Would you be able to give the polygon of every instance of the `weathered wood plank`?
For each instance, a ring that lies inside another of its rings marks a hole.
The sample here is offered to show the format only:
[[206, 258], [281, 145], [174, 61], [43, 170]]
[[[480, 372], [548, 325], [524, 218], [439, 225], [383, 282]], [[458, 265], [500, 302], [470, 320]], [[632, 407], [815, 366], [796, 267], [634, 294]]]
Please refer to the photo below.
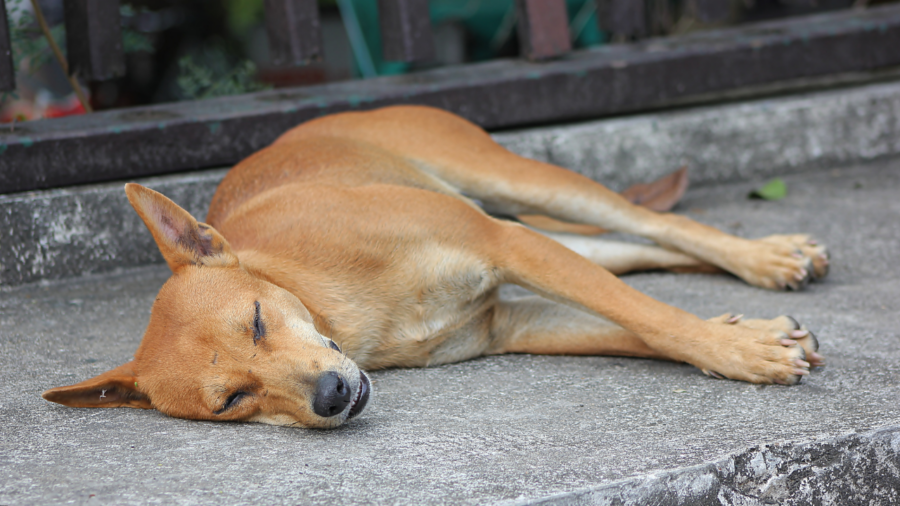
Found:
[[431, 27], [427, 0], [378, 0], [383, 56], [386, 61], [418, 62], [434, 60], [435, 56], [434, 39]]
[[102, 81], [123, 76], [126, 71], [121, 29], [121, 17], [119, 7], [119, 0], [65, 0], [64, 5], [68, 65], [70, 74], [78, 76], [88, 81]]
[[0, 92], [8, 92], [13, 91], [16, 87], [14, 62], [13, 60], [7, 11], [6, 7], [5, 0], [0, 0]]
[[320, 20], [317, 0], [265, 0], [265, 22], [272, 62], [279, 66], [287, 66], [300, 65], [321, 59], [321, 41]]
[[648, 34], [646, 6], [644, 0], [597, 0], [598, 22], [600, 29], [608, 33], [612, 42], [621, 42], [643, 38]]
[[557, 57], [572, 50], [571, 37], [568, 27], [568, 19], [565, 0], [516, 0], [516, 5], [518, 21], [518, 32], [521, 55], [527, 59], [534, 61]]

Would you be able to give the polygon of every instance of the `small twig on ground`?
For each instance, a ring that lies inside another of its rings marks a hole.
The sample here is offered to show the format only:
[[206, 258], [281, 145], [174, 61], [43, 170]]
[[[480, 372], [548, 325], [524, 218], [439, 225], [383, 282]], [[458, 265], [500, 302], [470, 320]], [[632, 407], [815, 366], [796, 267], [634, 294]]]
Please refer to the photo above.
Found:
[[51, 48], [56, 59], [62, 68], [71, 86], [75, 92], [82, 106], [87, 113], [91, 113], [92, 109], [76, 77], [70, 75], [67, 62], [60, 49], [52, 36], [41, 9], [38, 0], [31, 0], [32, 5], [35, 12], [35, 16], [47, 41]]

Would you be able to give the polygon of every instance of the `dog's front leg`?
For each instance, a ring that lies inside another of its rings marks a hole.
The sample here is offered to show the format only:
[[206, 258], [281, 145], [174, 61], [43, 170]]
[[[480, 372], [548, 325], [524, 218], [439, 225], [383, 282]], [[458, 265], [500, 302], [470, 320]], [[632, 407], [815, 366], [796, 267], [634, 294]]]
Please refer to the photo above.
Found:
[[582, 309], [616, 323], [639, 338], [653, 352], [642, 356], [660, 356], [692, 364], [710, 374], [757, 383], [775, 383], [794, 384], [809, 371], [810, 363], [805, 360], [814, 350], [806, 330], [789, 328], [775, 320], [765, 324], [743, 325], [729, 319], [705, 321], [680, 309], [664, 304], [635, 290], [604, 269], [549, 239], [518, 225], [500, 225], [489, 242], [494, 259], [505, 281], [516, 283], [552, 300]]
[[[638, 335], [608, 320], [568, 306], [535, 296], [506, 301], [499, 301], [495, 307], [491, 325], [490, 345], [485, 354], [516, 353], [578, 355], [610, 355], [671, 360], [678, 360], [651, 347]], [[734, 325], [757, 329], [782, 332], [787, 336], [783, 345], [800, 344], [807, 356], [807, 361], [813, 366], [825, 365], [823, 358], [816, 352], [818, 345], [814, 335], [806, 330], [792, 318], [783, 316], [772, 320], [746, 320], [739, 316], [727, 314], [706, 321], [719, 325]], [[706, 374], [714, 376], [719, 375], [714, 369], [703, 369]]]

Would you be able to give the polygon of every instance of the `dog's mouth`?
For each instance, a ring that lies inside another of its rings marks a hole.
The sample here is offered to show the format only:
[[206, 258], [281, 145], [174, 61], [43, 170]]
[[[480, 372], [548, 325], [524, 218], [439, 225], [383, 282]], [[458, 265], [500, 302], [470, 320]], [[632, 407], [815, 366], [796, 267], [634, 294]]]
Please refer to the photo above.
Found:
[[366, 374], [360, 371], [360, 382], [358, 391], [356, 397], [353, 402], [348, 413], [347, 420], [354, 418], [363, 411], [369, 399], [371, 388], [370, 381], [366, 375]]

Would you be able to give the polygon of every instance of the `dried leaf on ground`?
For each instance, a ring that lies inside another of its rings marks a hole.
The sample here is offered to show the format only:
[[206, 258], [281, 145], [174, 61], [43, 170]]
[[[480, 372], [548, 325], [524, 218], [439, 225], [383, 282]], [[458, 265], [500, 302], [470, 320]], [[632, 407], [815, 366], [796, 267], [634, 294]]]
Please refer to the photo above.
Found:
[[633, 185], [620, 194], [633, 203], [643, 206], [658, 212], [666, 212], [671, 210], [682, 198], [688, 186], [688, 173], [686, 165], [668, 175], [653, 182]]

